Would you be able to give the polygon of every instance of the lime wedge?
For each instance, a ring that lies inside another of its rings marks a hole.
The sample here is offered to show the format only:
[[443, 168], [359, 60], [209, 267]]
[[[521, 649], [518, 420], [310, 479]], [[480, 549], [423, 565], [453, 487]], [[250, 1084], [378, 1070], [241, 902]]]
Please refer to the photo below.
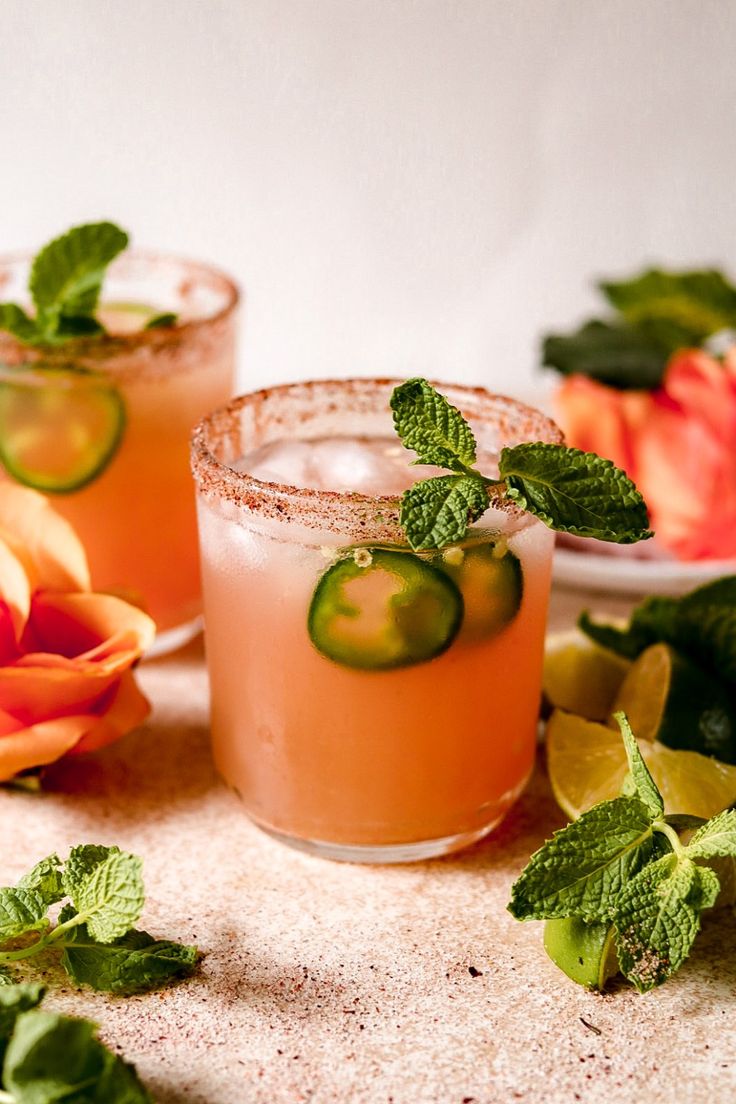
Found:
[[[619, 795], [628, 772], [628, 765], [620, 734], [609, 727], [556, 709], [548, 723], [546, 733], [547, 763], [552, 790], [559, 805], [570, 818], [574, 819], [593, 805]], [[672, 749], [659, 742], [641, 740], [640, 750], [663, 797], [666, 814], [686, 814], [708, 819], [736, 801], [736, 767], [692, 751]]]
[[723, 762], [736, 763], [736, 716], [725, 688], [711, 675], [664, 643], [658, 643], [646, 649], [631, 666], [616, 696], [613, 709], [625, 711], [638, 739], [657, 740], [672, 748], [695, 751], [715, 757]]
[[592, 720], [605, 721], [611, 714], [615, 698], [630, 666], [628, 661], [597, 645], [577, 630], [549, 636], [546, 644], [543, 674], [543, 693], [549, 704]]
[[615, 942], [615, 928], [609, 923], [588, 923], [577, 917], [547, 920], [544, 929], [544, 947], [551, 960], [572, 980], [590, 989], [601, 990], [608, 979], [618, 973], [619, 968]]
[[0, 376], [0, 463], [16, 481], [44, 492], [66, 493], [80, 489], [102, 474], [119, 447], [125, 426], [125, 408], [119, 392], [103, 377], [93, 372], [74, 367], [47, 367], [35, 365], [4, 370]]

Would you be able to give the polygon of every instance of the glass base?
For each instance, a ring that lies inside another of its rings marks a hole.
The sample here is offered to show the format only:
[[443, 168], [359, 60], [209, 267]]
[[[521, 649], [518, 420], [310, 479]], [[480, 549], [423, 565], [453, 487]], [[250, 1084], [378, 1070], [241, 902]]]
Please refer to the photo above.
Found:
[[182, 647], [199, 634], [203, 628], [203, 617], [199, 615], [190, 621], [184, 624], [157, 634], [153, 643], [143, 656], [143, 661], [156, 658], [170, 653]]
[[489, 834], [504, 818], [505, 812], [489, 824], [470, 832], [423, 841], [384, 845], [346, 845], [322, 841], [304, 839], [287, 835], [253, 821], [261, 830], [272, 838], [292, 848], [317, 857], [334, 861], [369, 864], [395, 864], [417, 862], [440, 857], [468, 847]]

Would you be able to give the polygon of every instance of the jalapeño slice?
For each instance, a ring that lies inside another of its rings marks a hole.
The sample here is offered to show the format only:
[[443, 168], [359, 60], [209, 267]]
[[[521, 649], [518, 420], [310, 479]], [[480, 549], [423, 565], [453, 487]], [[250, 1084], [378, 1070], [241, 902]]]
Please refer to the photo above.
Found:
[[308, 615], [308, 629], [312, 642], [321, 654], [341, 665], [361, 670], [387, 670], [430, 660], [447, 649], [457, 634], [463, 618], [463, 599], [456, 585], [448, 575], [412, 553], [382, 548], [363, 548], [355, 549], [324, 572], [315, 588]]
[[463, 596], [465, 611], [461, 638], [468, 640], [476, 640], [497, 634], [514, 619], [520, 607], [523, 593], [523, 575], [519, 559], [506, 548], [505, 542], [484, 541], [462, 547], [453, 547], [443, 550], [434, 561], [457, 585]]
[[34, 365], [0, 371], [0, 463], [13, 478], [21, 483], [47, 493], [64, 493], [79, 490], [101, 474], [114, 455], [121, 441], [125, 423], [125, 407], [119, 392], [101, 375], [83, 368]]

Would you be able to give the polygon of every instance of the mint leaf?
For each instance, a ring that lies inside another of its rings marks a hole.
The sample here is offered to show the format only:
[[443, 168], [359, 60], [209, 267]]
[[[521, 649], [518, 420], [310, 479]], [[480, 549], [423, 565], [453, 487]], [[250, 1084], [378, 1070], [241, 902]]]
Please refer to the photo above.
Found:
[[609, 301], [630, 323], [653, 322], [667, 323], [675, 329], [677, 347], [700, 344], [708, 335], [736, 326], [736, 290], [718, 270], [675, 272], [652, 269], [629, 281], [604, 281], [598, 285]]
[[7, 1044], [13, 1032], [17, 1018], [21, 1013], [37, 1006], [43, 998], [45, 990], [41, 984], [7, 984], [0, 985], [0, 1069], [1, 1067]]
[[42, 339], [34, 319], [30, 318], [18, 305], [11, 303], [1, 303], [0, 308], [0, 331], [9, 332], [23, 343], [33, 344]]
[[536, 442], [502, 449], [499, 465], [499, 472], [506, 485], [506, 495], [555, 530], [616, 543], [631, 543], [653, 536], [647, 528], [648, 518], [643, 499], [631, 480], [611, 462], [596, 455], [558, 445]]
[[661, 817], [664, 812], [664, 805], [662, 797], [654, 781], [642, 756], [632, 730], [625, 713], [618, 712], [613, 715], [619, 726], [624, 743], [628, 761], [631, 779], [635, 788], [636, 795], [646, 807], [653, 820]]
[[652, 825], [654, 819], [649, 809], [638, 797], [621, 797], [596, 805], [557, 833], [536, 852], [512, 888], [512, 899], [508, 909], [518, 919], [541, 919], [576, 916], [589, 921], [610, 919], [614, 914], [617, 897], [628, 880], [651, 858], [655, 848]]
[[61, 318], [92, 316], [97, 305], [105, 271], [108, 265], [128, 244], [128, 235], [113, 223], [101, 222], [77, 226], [45, 246], [35, 258], [30, 275], [29, 287], [37, 312], [38, 327], [47, 339], [52, 340], [57, 334]]
[[709, 859], [719, 857], [731, 857], [736, 858], [736, 809], [730, 808], [715, 816], [699, 829], [691, 839], [685, 850], [687, 855], [692, 858]]
[[395, 388], [390, 399], [395, 429], [405, 447], [417, 453], [416, 463], [441, 466], [457, 472], [465, 473], [476, 461], [476, 442], [471, 429], [461, 413], [454, 407], [424, 379], [414, 378]]
[[127, 933], [139, 918], [144, 902], [141, 859], [129, 853], [118, 851], [110, 854], [75, 885], [70, 896], [75, 907], [84, 920], [91, 935], [101, 943], [109, 943]]
[[680, 598], [651, 597], [644, 600], [632, 613], [628, 627], [624, 629], [593, 622], [586, 611], [579, 619], [578, 625], [592, 640], [632, 660], [653, 643], [667, 643], [712, 674], [732, 687], [736, 686], [736, 576], [728, 576], [699, 588]]
[[661, 383], [670, 350], [668, 345], [642, 327], [592, 320], [573, 333], [567, 335], [551, 334], [544, 339], [542, 352], [543, 364], [554, 369], [564, 375], [583, 374], [609, 386], [621, 389], [652, 389]]
[[0, 943], [5, 943], [24, 934], [37, 931], [48, 926], [46, 915], [48, 905], [40, 893], [35, 890], [19, 888], [1, 888], [0, 893]]
[[41, 897], [47, 906], [60, 901], [65, 895], [61, 871], [61, 861], [57, 855], [53, 854], [37, 863], [28, 874], [24, 875], [18, 883], [18, 888], [36, 891]]
[[4, 1066], [4, 1084], [17, 1104], [52, 1104], [63, 1101], [75, 1104], [151, 1104], [151, 1098], [138, 1078], [133, 1067], [126, 1064], [95, 1038], [95, 1025], [87, 1021], [36, 1010], [23, 1013], [17, 1019], [14, 1033], [7, 1048]]
[[168, 941], [157, 940], [144, 931], [133, 930], [111, 943], [101, 944], [91, 937], [85, 925], [80, 925], [69, 930], [61, 944], [64, 948], [62, 965], [76, 983], [88, 985], [98, 990], [122, 994], [143, 992], [160, 986], [178, 977], [191, 973], [198, 959], [197, 948]]
[[172, 312], [164, 312], [156, 315], [149, 319], [144, 328], [144, 329], [149, 330], [157, 328], [169, 327], [175, 325], [177, 321], [178, 315]]
[[621, 972], [643, 992], [663, 983], [677, 970], [689, 953], [700, 926], [700, 912], [715, 903], [719, 888], [718, 878], [712, 870], [697, 866], [690, 858], [669, 854], [646, 866], [623, 888], [615, 910], [614, 920], [618, 934], [617, 946]]
[[453, 475], [437, 477], [417, 483], [402, 494], [400, 510], [400, 520], [408, 542], [414, 550], [433, 549], [462, 540], [470, 523], [482, 515], [489, 506], [488, 493], [482, 479], [470, 476]]
[[120, 854], [120, 849], [116, 846], [86, 844], [76, 846], [72, 849], [64, 867], [62, 879], [65, 894], [73, 899], [77, 891], [96, 868], [107, 860], [111, 854]]

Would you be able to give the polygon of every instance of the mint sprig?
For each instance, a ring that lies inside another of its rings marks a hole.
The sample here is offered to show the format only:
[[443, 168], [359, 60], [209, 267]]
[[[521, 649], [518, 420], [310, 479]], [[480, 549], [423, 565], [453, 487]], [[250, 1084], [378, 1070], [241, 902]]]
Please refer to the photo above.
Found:
[[509, 910], [518, 920], [574, 918], [584, 924], [613, 924], [620, 970], [642, 993], [671, 978], [689, 954], [700, 927], [702, 913], [715, 904], [720, 888], [719, 875], [707, 862], [721, 858], [736, 859], [736, 810], [726, 810], [702, 825], [688, 844], [682, 844], [677, 831], [684, 824], [678, 816], [665, 817], [663, 799], [645, 764], [624, 713], [616, 714], [629, 760], [628, 793], [593, 807], [559, 832], [535, 854], [512, 888]]
[[23, 343], [38, 346], [54, 346], [81, 336], [92, 336], [104, 333], [104, 329], [96, 319], [95, 313], [106, 269], [112, 260], [127, 247], [129, 239], [127, 234], [110, 221], [78, 226], [50, 242], [35, 256], [29, 279], [29, 290], [36, 314], [30, 317], [18, 304], [0, 304], [0, 328], [11, 333]]
[[709, 337], [722, 331], [736, 329], [736, 289], [722, 273], [716, 270], [669, 271], [651, 268], [628, 280], [599, 282], [598, 287], [616, 313], [611, 319], [592, 319], [572, 333], [547, 335], [543, 341], [542, 362], [564, 375], [583, 374], [615, 388], [655, 388], [661, 383], [667, 361], [678, 348], [702, 346]]
[[152, 1099], [137, 1075], [134, 1067], [106, 1047], [96, 1036], [96, 1025], [89, 1021], [39, 1010], [45, 991], [39, 984], [0, 986], [0, 1104], [55, 1104], [66, 1101], [82, 1104], [152, 1104]]
[[508, 498], [555, 530], [620, 543], [630, 543], [650, 537], [646, 507], [638, 490], [623, 472], [608, 461], [591, 453], [534, 441], [503, 449], [499, 461], [499, 479], [488, 478], [475, 468], [477, 446], [473, 432], [463, 415], [423, 379], [412, 379], [394, 389], [391, 400], [395, 428], [404, 446], [418, 454], [413, 462], [447, 468], [456, 474], [420, 481], [402, 495], [399, 519], [414, 550], [435, 549], [463, 539], [470, 523], [481, 517], [493, 498]]
[[667, 643], [719, 679], [730, 692], [736, 691], [736, 574], [704, 585], [680, 597], [648, 597], [632, 612], [628, 626], [623, 628], [594, 621], [586, 610], [580, 616], [578, 626], [596, 643], [629, 659], [634, 659], [654, 643]]
[[[41, 861], [14, 887], [0, 888], [0, 970], [7, 976], [12, 964], [51, 952], [61, 952], [61, 964], [74, 981], [107, 991], [119, 993], [143, 992], [192, 971], [199, 956], [196, 948], [154, 938], [134, 927], [142, 912], [144, 897], [140, 858], [114, 847], [83, 845], [73, 849], [64, 865], [55, 854]], [[54, 925], [48, 914], [49, 906], [68, 898]]]

